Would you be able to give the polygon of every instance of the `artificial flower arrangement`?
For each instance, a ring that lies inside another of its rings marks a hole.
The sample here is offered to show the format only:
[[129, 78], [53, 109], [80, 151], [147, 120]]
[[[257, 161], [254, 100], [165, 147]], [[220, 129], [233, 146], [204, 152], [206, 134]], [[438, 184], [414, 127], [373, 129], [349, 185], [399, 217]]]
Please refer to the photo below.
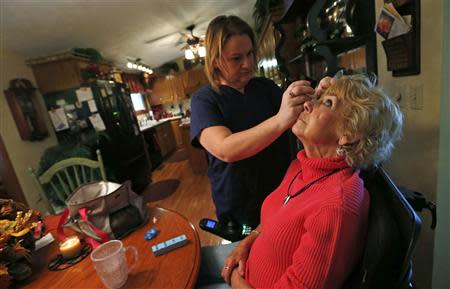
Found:
[[41, 216], [39, 212], [28, 208], [22, 204], [8, 199], [0, 199], [0, 289], [8, 288], [14, 280], [18, 281], [23, 280], [30, 276], [32, 272], [31, 259], [31, 254], [34, 249], [35, 239], [35, 228], [41, 226]]

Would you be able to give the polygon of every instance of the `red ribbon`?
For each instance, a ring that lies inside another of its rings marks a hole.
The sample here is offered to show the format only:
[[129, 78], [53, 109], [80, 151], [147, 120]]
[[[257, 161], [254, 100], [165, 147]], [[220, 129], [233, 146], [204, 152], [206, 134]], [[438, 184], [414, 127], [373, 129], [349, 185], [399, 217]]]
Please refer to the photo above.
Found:
[[[88, 215], [89, 211], [85, 208], [80, 208], [78, 212], [82, 220], [90, 226], [94, 233], [100, 237], [100, 242], [90, 237], [86, 237], [84, 238], [86, 242], [90, 244], [93, 248], [95, 248], [101, 244], [110, 240], [109, 236], [106, 232], [95, 227], [88, 219]], [[57, 232], [57, 237], [61, 242], [66, 240], [67, 238], [64, 233], [63, 228], [63, 226], [66, 222], [69, 215], [69, 211], [67, 207], [61, 216], [58, 223]]]

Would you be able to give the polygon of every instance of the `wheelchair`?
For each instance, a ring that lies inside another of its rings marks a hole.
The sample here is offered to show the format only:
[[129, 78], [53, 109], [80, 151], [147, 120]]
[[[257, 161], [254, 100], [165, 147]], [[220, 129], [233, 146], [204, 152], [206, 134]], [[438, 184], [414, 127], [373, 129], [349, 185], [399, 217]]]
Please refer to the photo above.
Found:
[[[368, 230], [365, 248], [359, 264], [346, 281], [343, 288], [350, 289], [378, 289], [382, 288], [403, 289], [414, 289], [412, 282], [413, 271], [412, 258], [416, 244], [418, 240], [422, 223], [415, 211], [421, 211], [428, 208], [434, 217], [431, 226], [432, 230], [436, 225], [436, 208], [433, 203], [426, 201], [422, 194], [404, 189], [400, 190], [382, 167], [376, 169], [361, 172], [361, 176], [371, 197]], [[229, 220], [219, 222], [203, 218], [200, 222], [200, 227], [209, 232], [231, 241], [239, 241], [251, 232], [251, 228]]]

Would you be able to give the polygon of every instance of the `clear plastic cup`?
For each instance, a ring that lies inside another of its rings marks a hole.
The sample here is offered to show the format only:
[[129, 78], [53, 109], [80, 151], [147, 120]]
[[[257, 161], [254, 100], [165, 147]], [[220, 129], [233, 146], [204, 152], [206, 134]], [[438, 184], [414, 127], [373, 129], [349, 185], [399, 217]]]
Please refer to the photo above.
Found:
[[[105, 286], [109, 289], [117, 289], [122, 287], [126, 283], [129, 272], [136, 265], [139, 258], [137, 250], [134, 246], [124, 247], [122, 242], [119, 240], [112, 240], [102, 244], [93, 250], [90, 256], [97, 274]], [[131, 252], [134, 260], [129, 268], [126, 255], [127, 250]]]

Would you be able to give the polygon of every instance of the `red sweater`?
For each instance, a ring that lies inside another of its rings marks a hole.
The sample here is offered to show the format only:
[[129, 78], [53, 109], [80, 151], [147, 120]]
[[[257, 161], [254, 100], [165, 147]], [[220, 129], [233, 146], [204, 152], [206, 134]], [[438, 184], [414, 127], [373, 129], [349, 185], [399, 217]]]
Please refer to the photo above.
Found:
[[[302, 150], [289, 168], [284, 179], [278, 188], [265, 199], [261, 211], [261, 233], [253, 244], [247, 261], [245, 278], [254, 288], [277, 288], [340, 289], [345, 281], [360, 258], [364, 247], [367, 225], [370, 197], [357, 171], [349, 167], [343, 158], [339, 157], [331, 158], [308, 158]], [[309, 183], [337, 168], [343, 169], [316, 183], [299, 195], [293, 198], [284, 206], [282, 204], [287, 192], [289, 184], [298, 172], [302, 170], [292, 183], [290, 192], [293, 194]]]

